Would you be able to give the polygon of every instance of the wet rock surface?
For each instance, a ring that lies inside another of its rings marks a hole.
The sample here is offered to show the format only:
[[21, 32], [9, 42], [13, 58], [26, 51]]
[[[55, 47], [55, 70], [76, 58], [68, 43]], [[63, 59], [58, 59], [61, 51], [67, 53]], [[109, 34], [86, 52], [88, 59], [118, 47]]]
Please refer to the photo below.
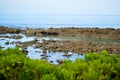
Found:
[[[106, 50], [110, 53], [115, 53], [120, 54], [120, 43], [112, 43], [108, 44], [107, 42], [107, 44], [96, 42], [79, 41], [63, 40], [42, 40], [42, 42], [39, 42], [37, 38], [36, 37], [33, 41], [19, 42], [21, 41], [15, 42], [11, 42], [13, 43], [6, 42], [6, 45], [13, 44], [17, 44], [17, 46], [21, 47], [23, 50], [27, 48], [28, 46], [35, 45], [34, 48], [41, 48], [43, 51], [43, 53], [46, 53], [46, 50], [56, 52], [65, 52], [64, 56], [69, 56], [71, 55], [66, 53], [71, 52], [72, 52], [81, 54], [89, 52], [101, 52], [102, 50]], [[21, 33], [33, 35], [37, 37], [50, 36], [48, 35], [53, 36], [51, 35], [58, 36], [63, 36], [67, 37], [68, 36], [72, 36], [73, 38], [77, 36], [80, 37], [96, 38], [101, 39], [105, 39], [120, 40], [120, 29], [114, 29], [108, 28], [104, 29], [94, 28], [50, 28], [46, 30], [40, 29], [29, 29], [29, 28], [25, 30], [22, 30], [14, 28], [9, 28], [1, 26], [0, 27], [0, 33], [4, 34], [9, 33]], [[14, 36], [10, 37], [8, 36], [4, 36], [4, 38], [5, 38], [21, 39], [23, 37], [21, 36]], [[26, 53], [28, 52], [22, 51]]]
[[13, 36], [10, 38], [17, 39], [22, 39], [24, 37], [19, 35], [17, 36], [13, 35], [15, 36]]
[[108, 28], [104, 29], [94, 28], [52, 28], [47, 30], [50, 32], [56, 32], [60, 35], [65, 36], [71, 36], [76, 37], [74, 36], [85, 37], [95, 38], [106, 39], [116, 39], [120, 40], [120, 29], [116, 29]]
[[104, 39], [113, 39], [120, 40], [120, 29], [114, 29], [108, 28], [104, 29], [94, 28], [50, 28], [47, 30], [41, 30], [37, 29], [39, 30], [33, 29], [28, 29], [24, 32], [28, 34], [33, 34], [37, 36], [48, 36], [52, 35], [57, 36], [69, 36], [76, 37], [74, 36], [83, 37], [95, 38]]
[[67, 41], [53, 40], [45, 40], [41, 43], [39, 43], [35, 45], [35, 47], [40, 48], [42, 48], [44, 50], [45, 47], [45, 50], [57, 52], [63, 52], [67, 53], [63, 55], [65, 56], [69, 56], [72, 54], [67, 54], [68, 52], [72, 52], [81, 54], [89, 52], [98, 52], [98, 53], [102, 51], [103, 50], [107, 50], [111, 55], [111, 53], [115, 53], [120, 54], [120, 44], [107, 44], [99, 43], [91, 42], [87, 42], [83, 41], [85, 42], [81, 41], [83, 42], [79, 41]]
[[[22, 39], [24, 37], [20, 35], [17, 35], [10, 36], [6, 35], [2, 35], [4, 36], [0, 36], [0, 38], [7, 38], [18, 39]], [[4, 34], [5, 34], [5, 33], [4, 32]]]
[[23, 51], [22, 49], [22, 53], [26, 55], [28, 54], [28, 52], [25, 48]]
[[107, 44], [95, 42], [78, 41], [62, 40], [64, 41], [60, 40], [44, 40], [43, 38], [42, 42], [40, 42], [35, 39], [36, 40], [25, 42], [20, 42], [18, 43], [23, 46], [18, 46], [22, 48], [22, 49], [26, 49], [29, 45], [30, 46], [34, 45], [34, 48], [38, 48], [42, 49], [42, 52], [45, 56], [46, 52], [46, 51], [53, 52], [62, 52], [66, 53], [62, 55], [65, 56], [70, 56], [73, 54], [68, 54], [68, 52], [71, 52], [80, 54], [84, 54], [90, 52], [97, 52], [99, 53], [103, 50], [107, 50], [110, 54], [115, 53], [119, 55], [120, 55], [120, 44], [112, 43], [114, 44]]
[[47, 36], [69, 36], [76, 37], [74, 36], [83, 37], [95, 38], [104, 39], [109, 39], [120, 40], [120, 29], [104, 28], [106, 29], [96, 28], [73, 28], [75, 27], [67, 28], [50, 28], [46, 30], [44, 29], [33, 29], [27, 28], [26, 30], [22, 30], [15, 28], [9, 28], [2, 26], [0, 26], [0, 33], [19, 33], [30, 34], [38, 37]]
[[21, 33], [22, 31], [22, 30], [15, 28], [9, 28], [4, 26], [0, 26], [0, 33]]

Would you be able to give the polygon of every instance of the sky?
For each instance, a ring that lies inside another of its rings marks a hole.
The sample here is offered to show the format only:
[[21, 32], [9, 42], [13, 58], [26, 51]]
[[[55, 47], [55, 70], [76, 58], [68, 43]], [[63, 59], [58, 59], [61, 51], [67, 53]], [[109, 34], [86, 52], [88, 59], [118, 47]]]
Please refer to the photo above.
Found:
[[120, 15], [120, 0], [0, 0], [0, 14], [28, 14], [28, 13], [31, 14], [115, 14]]

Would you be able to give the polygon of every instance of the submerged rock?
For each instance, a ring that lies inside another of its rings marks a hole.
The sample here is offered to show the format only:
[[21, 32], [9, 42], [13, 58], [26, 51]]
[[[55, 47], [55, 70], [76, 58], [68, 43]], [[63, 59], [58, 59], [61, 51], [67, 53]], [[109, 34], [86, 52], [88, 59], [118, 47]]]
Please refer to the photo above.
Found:
[[53, 61], [50, 61], [50, 63], [53, 63]]
[[57, 59], [56, 62], [59, 62], [57, 63], [62, 64], [63, 62], [63, 60], [61, 60]]
[[9, 41], [8, 41], [4, 43], [6, 44], [4, 45], [9, 45]]
[[65, 53], [65, 54], [62, 55], [64, 56], [72, 56], [72, 54]]
[[19, 35], [15, 35], [10, 38], [17, 39], [22, 39], [24, 37]]
[[0, 44], [0, 48], [3, 48], [5, 47], [2, 47]]
[[24, 49], [22, 50], [23, 54], [27, 55], [28, 54], [28, 50]]
[[40, 56], [45, 56], [45, 54], [41, 54]]

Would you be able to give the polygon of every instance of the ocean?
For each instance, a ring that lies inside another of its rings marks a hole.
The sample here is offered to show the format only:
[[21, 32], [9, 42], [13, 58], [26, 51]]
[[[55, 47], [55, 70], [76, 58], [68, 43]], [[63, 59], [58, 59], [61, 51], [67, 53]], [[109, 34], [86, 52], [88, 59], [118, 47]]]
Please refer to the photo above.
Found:
[[51, 28], [57, 28], [66, 27], [87, 28], [85, 27], [90, 28], [113, 28], [117, 29], [120, 28], [120, 15], [102, 15], [88, 14], [90, 15], [86, 14], [0, 14], [0, 26], [3, 26], [12, 27], [25, 29], [26, 28], [46, 28], [44, 29]]

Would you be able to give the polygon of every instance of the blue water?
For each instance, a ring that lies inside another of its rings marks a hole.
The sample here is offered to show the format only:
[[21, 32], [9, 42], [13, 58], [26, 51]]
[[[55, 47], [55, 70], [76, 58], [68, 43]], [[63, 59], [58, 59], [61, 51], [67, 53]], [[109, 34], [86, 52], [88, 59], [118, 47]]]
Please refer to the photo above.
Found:
[[83, 27], [81, 28], [87, 27], [91, 27], [108, 28], [120, 28], [120, 15], [94, 15], [90, 14], [92, 15], [82, 14], [83, 15], [79, 14], [0, 14], [0, 25], [11, 27], [26, 28], [26, 27], [33, 28], [49, 28], [54, 27], [52, 28], [68, 27]]

